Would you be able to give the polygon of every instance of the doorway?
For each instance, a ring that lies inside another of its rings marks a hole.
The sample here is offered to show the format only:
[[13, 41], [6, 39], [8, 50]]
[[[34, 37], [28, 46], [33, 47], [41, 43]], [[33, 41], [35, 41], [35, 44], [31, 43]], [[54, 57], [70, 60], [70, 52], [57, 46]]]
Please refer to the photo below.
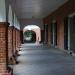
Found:
[[23, 38], [24, 42], [24, 43], [28, 42], [31, 43], [29, 42], [34, 42], [39, 44], [41, 40], [41, 31], [40, 27], [39, 27], [36, 25], [28, 25], [24, 27], [23, 32], [24, 40]]
[[64, 49], [67, 50], [68, 50], [68, 18], [67, 16], [64, 20]]
[[57, 23], [55, 21], [54, 26], [54, 46], [57, 46]]
[[57, 46], [57, 25], [56, 21], [53, 21], [51, 24], [51, 45], [56, 46]]
[[74, 16], [70, 18], [70, 48], [75, 54], [75, 14]]
[[27, 43], [35, 43], [36, 41], [36, 33], [35, 32], [31, 30], [26, 30], [28, 31], [24, 32], [24, 42]]
[[48, 25], [46, 23], [44, 26], [44, 44], [47, 44], [48, 42]]

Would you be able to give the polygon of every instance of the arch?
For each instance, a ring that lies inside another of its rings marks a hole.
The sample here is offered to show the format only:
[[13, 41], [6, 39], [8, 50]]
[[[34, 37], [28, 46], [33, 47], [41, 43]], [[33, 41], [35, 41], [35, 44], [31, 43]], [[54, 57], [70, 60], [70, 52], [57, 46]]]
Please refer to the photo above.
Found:
[[31, 30], [26, 30], [28, 31], [24, 32], [24, 42], [29, 43], [33, 43], [31, 42], [35, 43], [36, 41], [36, 33], [35, 32]]
[[30, 31], [34, 31], [36, 34], [36, 43], [39, 43], [41, 40], [41, 30], [39, 26], [35, 25], [28, 25], [24, 27], [23, 32], [23, 36], [25, 32], [29, 30]]

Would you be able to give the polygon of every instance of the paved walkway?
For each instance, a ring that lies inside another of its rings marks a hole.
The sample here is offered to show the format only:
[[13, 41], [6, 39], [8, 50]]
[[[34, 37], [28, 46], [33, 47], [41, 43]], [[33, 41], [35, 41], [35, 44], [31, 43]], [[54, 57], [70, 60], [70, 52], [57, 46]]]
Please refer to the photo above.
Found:
[[29, 44], [23, 44], [21, 47], [21, 51], [19, 52], [20, 56], [16, 59], [19, 61], [19, 64], [15, 65], [14, 66], [13, 70], [14, 69], [13, 73], [14, 71], [14, 75], [75, 75], [75, 57], [69, 55], [59, 50], [51, 48], [46, 47], [48, 46], [43, 46], [42, 44], [40, 45], [36, 45], [32, 44], [28, 45]]

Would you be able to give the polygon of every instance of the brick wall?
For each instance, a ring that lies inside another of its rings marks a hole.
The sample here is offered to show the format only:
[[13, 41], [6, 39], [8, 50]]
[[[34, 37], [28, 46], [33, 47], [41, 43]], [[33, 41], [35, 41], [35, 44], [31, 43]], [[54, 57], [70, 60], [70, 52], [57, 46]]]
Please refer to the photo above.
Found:
[[56, 20], [58, 21], [57, 24], [57, 47], [61, 49], [64, 49], [64, 22], [60, 19]]
[[8, 29], [8, 58], [10, 59], [13, 55], [13, 26], [9, 26]]
[[63, 5], [53, 12], [43, 19], [44, 24], [48, 24], [49, 25], [48, 29], [48, 33], [49, 37], [48, 38], [50, 42], [51, 38], [50, 33], [51, 35], [50, 28], [52, 19], [55, 19], [57, 22], [57, 44], [58, 48], [63, 49], [64, 47], [64, 18], [71, 14], [75, 12], [75, 0], [69, 0], [68, 2]]
[[[13, 26], [9, 26], [8, 29], [8, 60], [9, 64], [16, 64], [17, 51], [19, 51], [19, 47], [21, 43], [20, 40], [20, 30], [19, 30]], [[12, 61], [14, 58], [15, 62]]]
[[19, 49], [19, 47], [21, 43], [20, 38], [20, 30], [19, 30], [14, 27], [13, 30], [13, 51], [15, 55], [17, 49], [18, 51]]
[[16, 48], [16, 28], [14, 26], [13, 31], [13, 54], [15, 54]]
[[20, 44], [21, 43], [20, 38], [20, 30], [16, 29], [16, 49], [18, 52]]
[[8, 42], [7, 44], [8, 38], [8, 25], [10, 24], [6, 23], [2, 23], [4, 22], [0, 23], [0, 75], [10, 75], [10, 73], [8, 73], [7, 67], [7, 63], [8, 57], [7, 59], [8, 55]]

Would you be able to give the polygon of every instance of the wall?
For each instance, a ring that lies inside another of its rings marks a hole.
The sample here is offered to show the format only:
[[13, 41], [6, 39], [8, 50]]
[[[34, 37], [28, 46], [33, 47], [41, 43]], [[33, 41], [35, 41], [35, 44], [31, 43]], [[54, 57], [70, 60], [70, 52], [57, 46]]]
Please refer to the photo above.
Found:
[[14, 12], [14, 27], [20, 30], [20, 24], [19, 20]]
[[5, 4], [5, 0], [0, 0], [0, 22], [6, 22], [6, 11]]
[[[41, 40], [41, 33], [40, 28], [36, 28], [34, 29], [30, 29], [36, 33], [36, 43], [39, 43]], [[24, 28], [23, 33], [27, 31], [29, 29], [25, 29]]]
[[24, 27], [28, 25], [36, 25], [39, 26], [43, 31], [43, 23], [42, 19], [21, 19], [21, 29], [22, 31]]
[[13, 26], [13, 15], [12, 11], [13, 13], [11, 5], [9, 5], [9, 9], [8, 16], [8, 22], [11, 24], [8, 26]]
[[64, 49], [64, 18], [75, 12], [75, 0], [69, 0], [68, 2], [63, 5], [53, 12], [43, 19], [44, 24], [48, 24], [49, 25], [48, 32], [49, 38], [48, 36], [48, 40], [49, 42], [51, 40], [50, 33], [51, 35], [50, 31], [51, 23], [54, 18], [57, 22], [57, 47], [61, 49]]
[[[28, 25], [36, 25], [40, 27], [41, 31], [45, 31], [43, 29], [43, 20], [41, 19], [20, 19], [21, 23], [21, 38], [23, 38], [23, 28]], [[45, 41], [43, 39], [45, 38], [42, 36], [42, 39], [40, 40]], [[40, 34], [43, 35], [45, 34], [43, 33]], [[23, 43], [23, 39], [21, 42]]]

